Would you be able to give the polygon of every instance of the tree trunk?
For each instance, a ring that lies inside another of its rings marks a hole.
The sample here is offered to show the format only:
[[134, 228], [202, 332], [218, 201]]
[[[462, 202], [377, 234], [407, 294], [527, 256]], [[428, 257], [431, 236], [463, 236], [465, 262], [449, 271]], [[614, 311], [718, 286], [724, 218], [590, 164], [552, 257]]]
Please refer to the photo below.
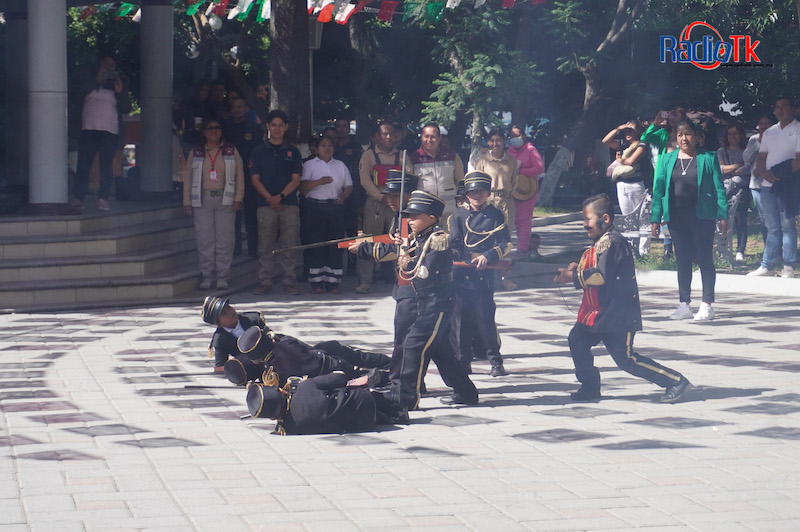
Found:
[[483, 117], [478, 111], [474, 111], [472, 118], [472, 139], [470, 155], [468, 163], [474, 165], [477, 160], [482, 156], [482, 141], [484, 132], [483, 127]]
[[270, 20], [270, 65], [271, 69], [270, 90], [270, 103], [272, 109], [281, 109], [287, 112], [290, 122], [287, 134], [289, 140], [294, 142], [303, 141], [311, 136], [313, 128], [311, 112], [308, 15], [306, 0], [273, 0], [272, 16]]

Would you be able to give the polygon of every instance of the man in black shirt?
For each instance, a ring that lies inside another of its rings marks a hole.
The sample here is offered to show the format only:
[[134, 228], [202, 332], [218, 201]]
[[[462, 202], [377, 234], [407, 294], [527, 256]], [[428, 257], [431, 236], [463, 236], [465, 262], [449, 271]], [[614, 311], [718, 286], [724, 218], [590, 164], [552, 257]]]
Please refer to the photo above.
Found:
[[[260, 286], [254, 293], [258, 295], [268, 294], [271, 290], [273, 278], [281, 274], [285, 292], [293, 295], [300, 294], [295, 285], [295, 269], [296, 253], [271, 254], [277, 243], [282, 249], [297, 245], [299, 226], [299, 212], [297, 192], [301, 179], [302, 169], [302, 159], [298, 149], [286, 141], [285, 136], [288, 126], [288, 116], [282, 110], [273, 110], [267, 116], [267, 127], [269, 138], [254, 149], [248, 164], [252, 184], [259, 195], [257, 199], [257, 212], [259, 243], [258, 247], [259, 263], [259, 278]], [[276, 264], [277, 260], [281, 262], [282, 269], [277, 269]]]

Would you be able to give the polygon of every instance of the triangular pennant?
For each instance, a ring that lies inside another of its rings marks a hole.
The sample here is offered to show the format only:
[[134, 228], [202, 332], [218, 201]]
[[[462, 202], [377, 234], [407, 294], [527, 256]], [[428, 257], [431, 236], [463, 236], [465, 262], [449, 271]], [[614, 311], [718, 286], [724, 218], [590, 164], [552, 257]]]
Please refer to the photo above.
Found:
[[546, 0], [531, 0], [531, 4], [534, 5], [542, 5], [546, 4]]
[[331, 21], [334, 9], [334, 4], [330, 3], [323, 7], [320, 12], [317, 20], [320, 22], [326, 23]]
[[217, 0], [214, 4], [214, 8], [213, 13], [219, 16], [224, 16], [226, 9], [229, 0]]
[[445, 2], [433, 2], [429, 3], [426, 9], [426, 20], [433, 22], [438, 22], [441, 18], [443, 14], [445, 6]]
[[511, 8], [514, 6], [515, 2], [515, 0], [503, 0], [501, 7], [504, 8]]
[[116, 17], [119, 18], [123, 17], [130, 13], [136, 6], [133, 4], [127, 2], [123, 2], [118, 9], [116, 13]]
[[334, 2], [333, 15], [334, 18], [338, 16], [343, 10], [345, 6], [348, 2], [348, 0], [335, 0]]
[[187, 11], [187, 15], [191, 16], [196, 14], [198, 11], [204, 0], [199, 0], [201, 1], [196, 2], [189, 7]]
[[271, 0], [264, 0], [262, 4], [258, 15], [257, 20], [262, 22], [271, 19]]
[[248, 15], [254, 4], [254, 0], [240, 0], [239, 7], [241, 12], [238, 16], [238, 20], [243, 21]]
[[459, 6], [461, 1], [462, 0], [447, 0], [447, 2], [446, 7], [449, 9], [453, 9]]
[[311, 15], [319, 12], [322, 8], [325, 0], [308, 0], [308, 13]]
[[352, 14], [356, 12], [356, 6], [352, 4], [347, 4], [336, 16], [336, 22], [343, 25], [347, 23], [352, 15]]
[[97, 13], [97, 9], [94, 5], [90, 5], [81, 10], [80, 14], [79, 15], [79, 20], [85, 20], [89, 17], [96, 13]]
[[381, 3], [378, 15], [377, 14], [377, 19], [386, 22], [391, 22], [394, 12], [399, 2], [395, 0], [385, 0]]
[[485, 4], [486, 0], [475, 0], [475, 4], [474, 6], [476, 9], [480, 7]]
[[142, 11], [140, 7], [136, 12], [132, 18], [132, 21], [137, 23], [140, 22], [141, 18]]
[[420, 4], [419, 2], [405, 1], [403, 5], [403, 22], [412, 17], [415, 11], [416, 11]]

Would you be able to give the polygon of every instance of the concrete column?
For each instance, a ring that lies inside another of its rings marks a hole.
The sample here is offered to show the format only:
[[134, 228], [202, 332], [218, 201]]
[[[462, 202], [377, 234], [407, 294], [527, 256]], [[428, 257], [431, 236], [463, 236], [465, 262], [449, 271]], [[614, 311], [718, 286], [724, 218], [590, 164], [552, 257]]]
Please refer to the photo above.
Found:
[[68, 199], [67, 146], [67, 79], [66, 0], [28, 0], [28, 19], [30, 27], [28, 34], [28, 81], [30, 138], [35, 140], [29, 146], [29, 203], [33, 205], [64, 204]]
[[5, 63], [4, 67], [6, 124], [5, 131], [5, 178], [9, 186], [24, 188], [28, 182], [28, 71], [27, 50], [28, 26], [26, 6], [24, 0], [19, 0], [5, 5]]
[[169, 192], [172, 187], [172, 93], [173, 71], [173, 8], [170, 0], [143, 0], [142, 6], [141, 29], [140, 33], [141, 43], [141, 141], [137, 155], [137, 164], [140, 168], [140, 182], [142, 191], [146, 193]]

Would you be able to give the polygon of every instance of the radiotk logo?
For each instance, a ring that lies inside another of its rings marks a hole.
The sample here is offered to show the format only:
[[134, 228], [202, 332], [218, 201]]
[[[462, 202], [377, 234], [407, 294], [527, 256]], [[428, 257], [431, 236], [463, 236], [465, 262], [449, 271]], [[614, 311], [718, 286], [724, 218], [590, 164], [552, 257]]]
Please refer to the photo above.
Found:
[[[721, 66], [771, 66], [762, 63], [756, 52], [757, 46], [761, 43], [749, 35], [735, 34], [729, 36], [729, 40], [725, 40], [715, 27], [703, 21], [696, 21], [684, 27], [678, 38], [670, 35], [661, 35], [660, 40], [660, 62], [665, 64], [668, 60], [674, 63], [689, 63], [702, 70], [714, 70]], [[705, 33], [698, 39], [695, 31], [696, 40], [691, 40], [691, 34], [695, 28], [705, 28], [713, 34]]]

